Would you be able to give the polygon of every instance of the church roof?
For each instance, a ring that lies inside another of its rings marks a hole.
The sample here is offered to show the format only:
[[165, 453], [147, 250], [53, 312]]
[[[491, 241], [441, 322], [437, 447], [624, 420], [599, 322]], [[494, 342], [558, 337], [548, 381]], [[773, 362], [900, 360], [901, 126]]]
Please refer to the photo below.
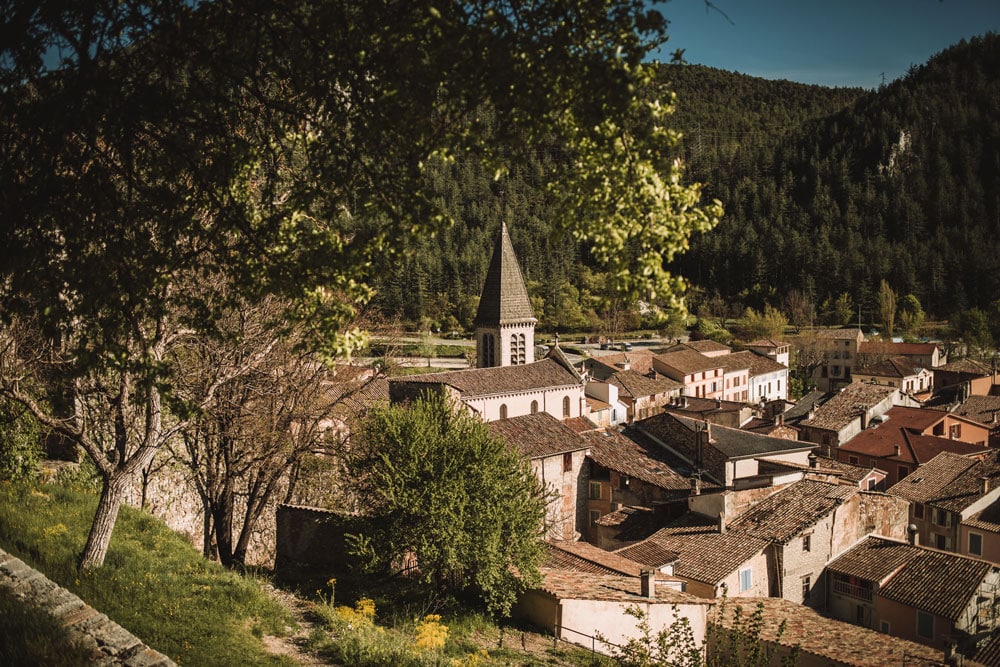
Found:
[[475, 326], [496, 326], [502, 324], [531, 321], [535, 320], [519, 266], [515, 256], [506, 225], [502, 223], [487, 274], [475, 320]]

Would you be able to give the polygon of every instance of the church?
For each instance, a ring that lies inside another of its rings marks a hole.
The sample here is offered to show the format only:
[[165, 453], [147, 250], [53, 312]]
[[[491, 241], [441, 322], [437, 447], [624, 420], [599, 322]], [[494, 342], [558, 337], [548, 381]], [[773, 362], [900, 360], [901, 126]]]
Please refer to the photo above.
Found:
[[485, 281], [475, 321], [476, 351], [476, 368], [390, 379], [389, 395], [392, 401], [406, 400], [428, 390], [441, 391], [456, 399], [487, 422], [544, 412], [560, 420], [586, 416], [589, 411], [585, 393], [586, 380], [575, 368], [556, 343], [543, 359], [534, 360], [534, 329], [536, 321], [505, 222], [501, 224]]

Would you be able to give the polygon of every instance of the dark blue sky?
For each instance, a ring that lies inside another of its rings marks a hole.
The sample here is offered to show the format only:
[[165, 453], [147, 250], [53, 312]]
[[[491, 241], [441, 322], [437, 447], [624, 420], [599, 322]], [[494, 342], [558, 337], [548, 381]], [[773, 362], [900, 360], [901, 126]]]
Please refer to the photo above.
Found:
[[770, 79], [780, 79], [831, 86], [879, 87], [883, 72], [886, 84], [905, 74], [910, 65], [920, 65], [960, 39], [1000, 31], [1000, 0], [711, 0], [726, 16], [706, 6], [704, 0], [671, 0], [658, 6], [670, 23], [670, 37], [660, 59], [667, 62], [674, 49], [684, 49], [686, 61]]

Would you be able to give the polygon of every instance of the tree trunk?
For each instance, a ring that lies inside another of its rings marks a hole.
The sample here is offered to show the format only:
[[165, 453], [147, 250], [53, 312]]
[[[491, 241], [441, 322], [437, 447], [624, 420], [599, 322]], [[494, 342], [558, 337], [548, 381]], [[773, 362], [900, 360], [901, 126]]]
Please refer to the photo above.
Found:
[[112, 534], [120, 508], [124, 500], [128, 481], [128, 476], [120, 471], [115, 470], [104, 482], [100, 498], [88, 538], [78, 562], [78, 568], [81, 572], [102, 566], [105, 559]]
[[214, 504], [212, 512], [219, 560], [223, 566], [229, 568], [233, 567], [233, 554], [232, 531], [233, 513], [232, 498], [223, 496]]

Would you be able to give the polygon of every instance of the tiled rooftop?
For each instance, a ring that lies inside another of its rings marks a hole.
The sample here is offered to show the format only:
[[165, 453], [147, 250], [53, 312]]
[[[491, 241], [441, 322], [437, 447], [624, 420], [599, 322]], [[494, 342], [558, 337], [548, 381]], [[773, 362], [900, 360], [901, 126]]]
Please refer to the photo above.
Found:
[[674, 575], [714, 585], [723, 580], [743, 564], [765, 549], [768, 542], [744, 532], [719, 532], [717, 522], [707, 523], [707, 518], [696, 515], [696, 520], [686, 515], [641, 542], [620, 549], [615, 552], [643, 564], [658, 567], [672, 559], [675, 554]]
[[687, 470], [682, 461], [675, 455], [648, 440], [636, 441], [616, 431], [586, 433], [582, 436], [590, 449], [589, 457], [602, 466], [626, 476], [637, 479], [663, 489], [688, 492], [691, 488], [690, 480], [677, 469]]
[[[729, 598], [724, 605], [715, 607], [726, 611], [720, 621], [723, 626], [732, 628], [737, 607], [743, 620], [750, 617], [759, 605], [763, 605], [763, 625], [760, 636], [765, 640], [776, 641], [787, 647], [798, 646], [802, 653], [800, 664], [832, 664], [856, 667], [882, 667], [889, 665], [942, 665], [943, 651], [823, 616], [813, 609], [779, 598]], [[820, 661], [813, 660], [808, 656], [817, 656]]]
[[916, 363], [906, 356], [897, 356], [892, 358], [856, 367], [853, 372], [856, 375], [862, 375], [896, 379], [910, 377], [917, 375], [924, 369], [924, 366]]
[[704, 353], [719, 352], [728, 354], [731, 350], [731, 348], [719, 342], [709, 339], [702, 339], [704, 340], [689, 341], [683, 345], [685, 345], [690, 348], [704, 354]]
[[936, 343], [914, 343], [879, 341], [864, 341], [859, 344], [858, 350], [859, 354], [866, 354], [892, 356], [903, 355], [917, 356], [932, 355], [935, 349], [938, 347]]
[[818, 339], [855, 339], [863, 336], [862, 332], [857, 328], [836, 328], [834, 329], [819, 329], [812, 332], [813, 336]]
[[[891, 418], [876, 428], [863, 431], [839, 447], [841, 450], [875, 458], [884, 458], [908, 464], [925, 464], [942, 452], [949, 452], [965, 456], [977, 455], [988, 451], [988, 447], [968, 443], [948, 438], [930, 435], [922, 435], [901, 425], [900, 421]], [[926, 413], [942, 413], [932, 410], [922, 410]]]
[[528, 458], [540, 458], [585, 449], [589, 446], [577, 432], [546, 412], [537, 413], [489, 422], [487, 426], [491, 434], [501, 438], [510, 446]]
[[631, 371], [643, 374], [648, 373], [653, 367], [652, 361], [654, 356], [653, 352], [643, 347], [630, 352], [607, 354], [590, 358], [586, 361], [585, 366], [601, 366], [593, 374], [603, 380], [609, 375], [623, 370], [622, 364], [628, 364]]
[[521, 392], [552, 387], [574, 386], [580, 384], [579, 379], [561, 364], [549, 357], [536, 362], [514, 366], [469, 369], [392, 378], [389, 384], [441, 384], [453, 387], [461, 393], [463, 398], [494, 395], [513, 392]]
[[917, 557], [921, 548], [907, 543], [869, 535], [826, 565], [828, 570], [874, 582], [880, 582], [899, 568]]
[[870, 474], [873, 468], [870, 466], [860, 466], [842, 462], [836, 459], [817, 454], [817, 470], [821, 472], [829, 471], [835, 473], [842, 479], [853, 482], [858, 483]]
[[634, 370], [620, 370], [611, 375], [608, 382], [618, 387], [620, 395], [633, 398], [639, 398], [668, 393], [680, 389], [683, 385], [676, 381], [661, 375], [651, 378]]
[[[783, 439], [711, 424], [710, 429], [710, 444], [728, 458], [745, 458], [783, 452], [811, 449], [814, 445], [808, 443]], [[665, 413], [636, 422], [632, 427], [654, 437], [669, 445], [678, 438], [687, 438], [693, 443], [696, 436], [696, 428], [706, 428], [705, 422], [685, 417]]]
[[955, 415], [965, 417], [992, 429], [1000, 427], [1000, 396], [992, 396], [970, 395], [964, 402], [949, 412]]
[[748, 404], [741, 402], [686, 396], [677, 397], [675, 401], [663, 406], [666, 411], [692, 416], [706, 414], [714, 414], [728, 412], [737, 412], [748, 409]]
[[994, 454], [981, 461], [949, 452], [942, 452], [889, 489], [888, 493], [908, 501], [927, 504], [954, 512], [961, 512], [984, 496], [983, 479], [987, 477], [989, 488], [996, 488], [1000, 479], [1000, 467]]
[[734, 360], [735, 366], [748, 368], [750, 377], [755, 377], [769, 373], [787, 370], [787, 367], [768, 357], [749, 351], [740, 351], [727, 356]]
[[859, 492], [856, 487], [803, 479], [764, 499], [730, 522], [728, 528], [730, 532], [742, 531], [772, 542], [786, 543], [827, 516], [847, 498]]
[[[626, 558], [616, 553], [602, 549], [585, 541], [557, 541], [546, 543], [548, 555], [546, 567], [575, 570], [603, 574], [610, 574], [633, 577], [640, 577], [646, 566]], [[676, 578], [657, 572], [657, 578], [666, 581], [676, 580]]]
[[801, 425], [838, 431], [846, 426], [856, 419], [864, 412], [881, 403], [899, 390], [890, 386], [856, 383], [852, 383], [840, 391], [823, 404], [816, 406], [813, 418], [802, 421]]
[[655, 587], [655, 600], [641, 596], [641, 578], [631, 577], [548, 568], [540, 568], [543, 581], [541, 589], [559, 599], [574, 599], [633, 603], [642, 602], [652, 602], [666, 604], [699, 604], [712, 605], [713, 601], [687, 594], [668, 586], [660, 585]]
[[901, 570], [879, 588], [880, 597], [956, 621], [974, 596], [989, 571], [996, 566], [985, 561], [936, 550], [921, 548], [917, 556], [906, 563]]
[[745, 344], [749, 348], [766, 348], [775, 349], [781, 347], [785, 347], [789, 345], [789, 343], [785, 342], [776, 341], [772, 339], [758, 339]]
[[970, 358], [963, 358], [965, 359], [956, 360], [935, 368], [935, 370], [963, 373], [979, 376], [988, 376], [992, 374], [992, 367], [986, 364]]

